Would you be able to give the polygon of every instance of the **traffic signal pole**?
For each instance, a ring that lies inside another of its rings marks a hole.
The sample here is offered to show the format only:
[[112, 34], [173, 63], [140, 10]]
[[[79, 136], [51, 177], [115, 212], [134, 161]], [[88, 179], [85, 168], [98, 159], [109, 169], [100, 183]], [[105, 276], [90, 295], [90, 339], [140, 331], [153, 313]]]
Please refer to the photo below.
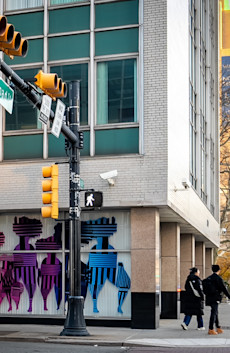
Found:
[[[69, 216], [70, 228], [69, 226], [70, 252], [69, 270], [70, 278], [70, 287], [68, 301], [68, 311], [63, 330], [60, 335], [71, 336], [88, 336], [89, 334], [87, 330], [83, 313], [84, 299], [81, 295], [81, 260], [80, 256], [81, 236], [80, 205], [80, 151], [76, 144], [72, 143], [70, 147], [70, 166], [69, 170], [70, 180], [70, 201]], [[78, 136], [80, 120], [80, 81], [74, 81], [70, 83], [69, 95], [70, 99], [69, 112], [69, 127], [74, 134]]]
[[[81, 240], [80, 217], [80, 170], [79, 131], [80, 94], [80, 83], [77, 81], [73, 81], [70, 86], [69, 126], [62, 123], [61, 131], [70, 143], [70, 161], [69, 165], [70, 181], [70, 205], [69, 209], [70, 233], [70, 266], [69, 270], [70, 276], [70, 290], [68, 300], [68, 310], [64, 328], [60, 335], [67, 336], [87, 336], [89, 334], [86, 328], [83, 312], [84, 299], [81, 295], [81, 267], [80, 252]], [[39, 110], [40, 110], [42, 102], [42, 95], [30, 84], [21, 78], [0, 58], [0, 70], [27, 98], [30, 103]], [[49, 120], [54, 121], [54, 113], [51, 109]]]

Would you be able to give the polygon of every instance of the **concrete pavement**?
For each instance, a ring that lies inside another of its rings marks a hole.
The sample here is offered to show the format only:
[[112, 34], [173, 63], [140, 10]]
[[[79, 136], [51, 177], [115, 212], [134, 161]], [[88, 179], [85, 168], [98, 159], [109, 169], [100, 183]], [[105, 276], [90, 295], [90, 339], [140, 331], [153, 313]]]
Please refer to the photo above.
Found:
[[104, 346], [108, 345], [119, 346], [143, 346], [186, 347], [201, 346], [206, 347], [210, 346], [223, 347], [230, 347], [230, 303], [226, 303], [219, 306], [219, 310], [220, 322], [224, 330], [223, 334], [216, 336], [208, 336], [208, 324], [210, 308], [206, 306], [204, 319], [206, 331], [196, 331], [196, 317], [192, 318], [188, 331], [183, 331], [180, 325], [183, 319], [183, 314], [180, 320], [160, 320], [160, 327], [156, 330], [141, 330], [119, 327], [115, 328], [105, 327], [94, 327], [92, 326], [86, 327], [91, 336], [81, 337], [74, 337], [60, 336], [63, 327], [54, 325], [50, 326], [25, 324], [20, 325], [8, 324], [0, 324], [0, 341], [22, 341], [71, 344], [82, 345], [93, 345]]

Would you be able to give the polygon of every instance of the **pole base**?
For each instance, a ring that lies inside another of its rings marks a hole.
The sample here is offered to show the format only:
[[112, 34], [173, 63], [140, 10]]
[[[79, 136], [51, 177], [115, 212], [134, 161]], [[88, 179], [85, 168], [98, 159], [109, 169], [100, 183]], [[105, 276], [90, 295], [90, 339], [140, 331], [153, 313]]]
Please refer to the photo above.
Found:
[[65, 322], [63, 331], [60, 334], [60, 336], [89, 336], [89, 334], [87, 330], [83, 313], [84, 302], [84, 298], [81, 296], [69, 296], [68, 301], [68, 309], [67, 316]]

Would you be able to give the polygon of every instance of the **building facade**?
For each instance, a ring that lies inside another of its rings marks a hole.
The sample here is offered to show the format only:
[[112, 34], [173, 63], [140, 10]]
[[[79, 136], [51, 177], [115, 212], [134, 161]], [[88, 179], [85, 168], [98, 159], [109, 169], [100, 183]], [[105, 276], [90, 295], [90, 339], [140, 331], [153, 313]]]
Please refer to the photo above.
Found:
[[[7, 1], [1, 2], [1, 12], [29, 42], [29, 51], [25, 58], [4, 59], [22, 78], [31, 82], [39, 70], [56, 73], [66, 82], [80, 79], [81, 91], [80, 122], [84, 137], [84, 148], [81, 152], [81, 178], [84, 182], [84, 188], [103, 191], [103, 208], [89, 212], [84, 206], [84, 192], [81, 198], [82, 239], [90, 232], [90, 240], [82, 245], [82, 294], [85, 298], [85, 319], [122, 321], [134, 328], [157, 328], [160, 318], [177, 318], [180, 310], [180, 294], [190, 267], [199, 266], [203, 278], [209, 272], [213, 257], [213, 250], [219, 243], [219, 134], [218, 111], [218, 3], [214, 0], [197, 1], [193, 0], [84, 0], [80, 1], [52, 0]], [[0, 220], [2, 281], [0, 291], [0, 316], [65, 318], [69, 282], [68, 271], [68, 222], [61, 221], [68, 218], [69, 196], [69, 173], [63, 134], [58, 139], [50, 133], [50, 126], [42, 125], [38, 119], [38, 111], [15, 89], [14, 106], [12, 116], [1, 108], [0, 149]], [[59, 199], [60, 221], [41, 218], [41, 167], [59, 162]], [[99, 175], [114, 170], [118, 171], [113, 186]], [[68, 97], [63, 100], [68, 107]]]

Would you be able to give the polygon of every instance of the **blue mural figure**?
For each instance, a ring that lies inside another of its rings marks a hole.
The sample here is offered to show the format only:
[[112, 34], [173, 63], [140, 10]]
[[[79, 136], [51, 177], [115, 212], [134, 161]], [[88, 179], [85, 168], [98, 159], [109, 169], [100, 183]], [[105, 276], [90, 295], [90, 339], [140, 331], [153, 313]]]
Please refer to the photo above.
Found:
[[[98, 313], [99, 311], [97, 305], [98, 296], [104, 285], [107, 279], [118, 288], [118, 307], [117, 309], [119, 313], [123, 313], [122, 309], [122, 305], [127, 295], [130, 288], [130, 278], [125, 270], [123, 265], [121, 262], [117, 263], [117, 251], [102, 252], [90, 252], [88, 262], [85, 269], [88, 273], [86, 279], [88, 283], [88, 288], [91, 294], [93, 301], [93, 312]], [[107, 218], [102, 217], [96, 220], [85, 221], [81, 223], [81, 238], [89, 241], [94, 239], [97, 240], [97, 244], [92, 247], [91, 250], [114, 250], [113, 246], [109, 244], [109, 237], [113, 235], [117, 230], [116, 218], [112, 217], [111, 221]], [[86, 292], [84, 288], [85, 296]]]

